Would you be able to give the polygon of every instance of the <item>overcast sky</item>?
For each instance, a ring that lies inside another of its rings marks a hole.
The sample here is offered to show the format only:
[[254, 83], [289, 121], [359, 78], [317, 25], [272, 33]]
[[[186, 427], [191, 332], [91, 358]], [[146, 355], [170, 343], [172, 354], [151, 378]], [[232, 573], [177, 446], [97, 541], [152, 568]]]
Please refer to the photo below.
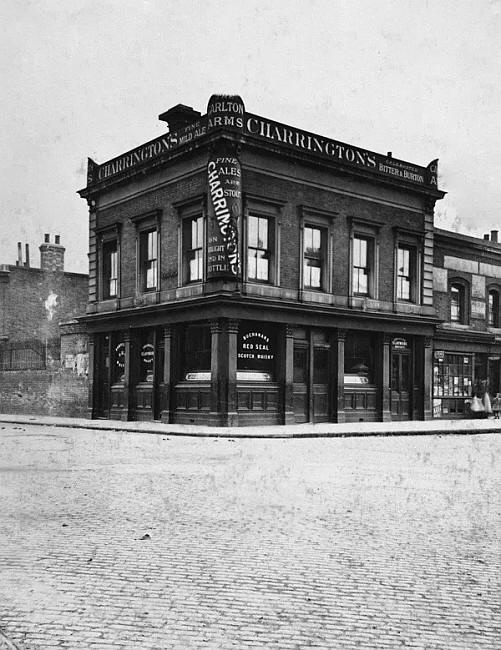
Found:
[[156, 116], [179, 102], [204, 112], [211, 93], [241, 94], [248, 111], [326, 136], [423, 165], [440, 158], [440, 187], [449, 193], [437, 206], [437, 225], [476, 235], [501, 226], [501, 0], [178, 0], [3, 0], [0, 6], [4, 34], [0, 40], [2, 66], [0, 263], [15, 263], [17, 241], [30, 242], [32, 265], [39, 266], [38, 248], [44, 233], [59, 234], [66, 249], [66, 270], [87, 272], [88, 211], [76, 191], [85, 186], [87, 155], [100, 163], [161, 134], [166, 129]]

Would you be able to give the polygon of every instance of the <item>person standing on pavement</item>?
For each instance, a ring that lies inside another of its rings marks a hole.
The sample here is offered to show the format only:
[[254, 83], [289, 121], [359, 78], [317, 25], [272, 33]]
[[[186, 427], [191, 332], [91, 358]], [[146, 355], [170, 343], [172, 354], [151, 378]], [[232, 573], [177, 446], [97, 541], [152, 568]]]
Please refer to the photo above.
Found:
[[495, 397], [493, 398], [491, 406], [494, 415], [494, 419], [500, 419], [501, 403], [501, 394], [497, 393]]

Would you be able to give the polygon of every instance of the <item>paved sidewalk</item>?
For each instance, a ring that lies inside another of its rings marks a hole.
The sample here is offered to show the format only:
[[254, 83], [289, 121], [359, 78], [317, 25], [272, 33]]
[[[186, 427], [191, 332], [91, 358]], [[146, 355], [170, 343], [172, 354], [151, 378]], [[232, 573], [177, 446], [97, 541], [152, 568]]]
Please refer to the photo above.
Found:
[[501, 420], [488, 419], [476, 420], [471, 419], [393, 422], [363, 422], [340, 424], [330, 423], [240, 427], [214, 427], [194, 425], [168, 424], [154, 421], [144, 422], [129, 422], [114, 420], [92, 420], [88, 419], [50, 416], [0, 414], [0, 423], [21, 424], [91, 429], [106, 431], [119, 431], [201, 437], [246, 438], [290, 438], [405, 435], [463, 434], [501, 433]]

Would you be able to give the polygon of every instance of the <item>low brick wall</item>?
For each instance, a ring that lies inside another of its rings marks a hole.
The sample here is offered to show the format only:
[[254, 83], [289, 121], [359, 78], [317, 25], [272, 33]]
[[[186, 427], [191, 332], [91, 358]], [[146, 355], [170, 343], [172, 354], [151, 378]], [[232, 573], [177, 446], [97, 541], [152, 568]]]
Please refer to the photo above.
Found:
[[87, 417], [88, 378], [66, 370], [25, 370], [21, 371], [8, 371], [0, 372], [0, 413], [9, 414], [31, 414], [76, 417]]

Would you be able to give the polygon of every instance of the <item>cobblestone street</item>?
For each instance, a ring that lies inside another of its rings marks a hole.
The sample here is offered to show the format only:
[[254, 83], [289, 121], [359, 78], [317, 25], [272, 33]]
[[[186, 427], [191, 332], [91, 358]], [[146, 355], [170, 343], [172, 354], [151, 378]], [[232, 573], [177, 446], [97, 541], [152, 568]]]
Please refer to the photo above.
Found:
[[177, 649], [322, 648], [331, 650], [404, 648], [477, 650], [501, 648], [500, 575], [500, 479], [501, 435], [388, 437], [285, 440], [213, 439], [7, 425], [1, 427], [0, 594], [0, 630], [21, 648], [138, 648]]

